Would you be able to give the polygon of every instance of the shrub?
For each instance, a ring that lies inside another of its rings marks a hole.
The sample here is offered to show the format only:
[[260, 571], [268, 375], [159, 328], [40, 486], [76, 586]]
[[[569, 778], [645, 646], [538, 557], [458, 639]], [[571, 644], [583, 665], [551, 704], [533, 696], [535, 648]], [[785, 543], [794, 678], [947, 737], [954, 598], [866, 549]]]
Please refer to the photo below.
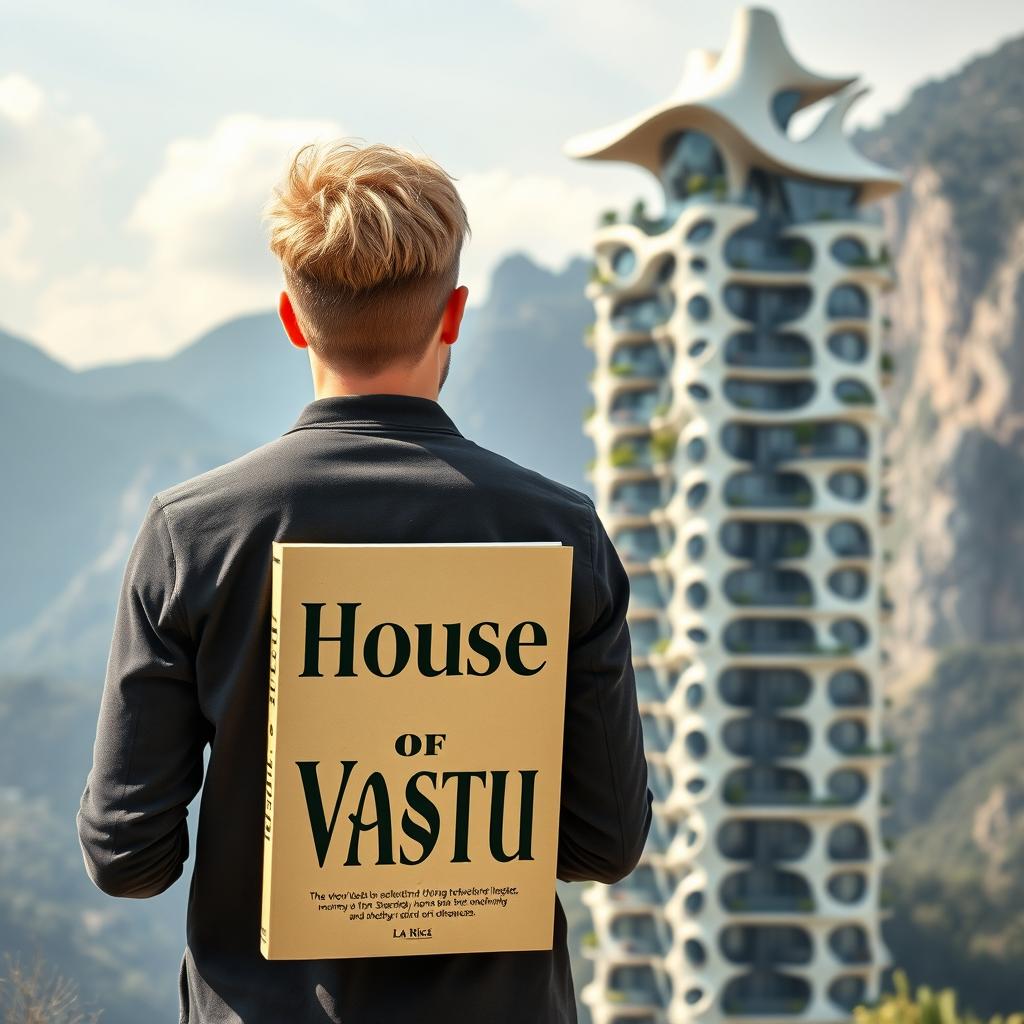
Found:
[[[951, 989], [935, 991], [926, 986], [920, 986], [912, 996], [906, 973], [898, 969], [894, 974], [895, 993], [884, 995], [877, 1004], [871, 1007], [859, 1006], [854, 1009], [855, 1024], [982, 1024], [982, 1020], [972, 1013], [962, 1013], [957, 1009], [955, 992]], [[1024, 1024], [1024, 1014], [1014, 1013], [1007, 1017], [997, 1016], [990, 1019], [989, 1024]]]
[[99, 1012], [87, 1013], [80, 1008], [76, 986], [71, 981], [48, 969], [41, 957], [37, 955], [30, 968], [23, 967], [19, 961], [6, 954], [6, 970], [0, 980], [0, 1019], [6, 1024], [94, 1024], [99, 1018]]

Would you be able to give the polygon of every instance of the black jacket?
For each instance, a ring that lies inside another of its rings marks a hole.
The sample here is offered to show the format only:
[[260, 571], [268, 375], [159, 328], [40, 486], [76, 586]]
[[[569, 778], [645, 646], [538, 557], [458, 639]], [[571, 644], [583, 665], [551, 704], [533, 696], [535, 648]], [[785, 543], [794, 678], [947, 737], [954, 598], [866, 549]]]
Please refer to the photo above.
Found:
[[[115, 622], [92, 765], [76, 820], [87, 870], [97, 886], [111, 895], [144, 898], [163, 892], [180, 876], [190, 848], [185, 809], [202, 785], [180, 986], [182, 1023], [302, 1024], [328, 1021], [346, 1024], [565, 1024], [577, 1021], [563, 912], [557, 904], [552, 951], [267, 962], [259, 951], [268, 670], [271, 542], [421, 542], [558, 540], [574, 547], [558, 871], [561, 880], [614, 882], [634, 869], [648, 833], [651, 811], [627, 625], [628, 578], [589, 498], [474, 444], [463, 436], [437, 402], [408, 395], [358, 395], [313, 400], [283, 437], [225, 465], [155, 495], [128, 559]], [[202, 766], [207, 743], [211, 747], [205, 780]]]

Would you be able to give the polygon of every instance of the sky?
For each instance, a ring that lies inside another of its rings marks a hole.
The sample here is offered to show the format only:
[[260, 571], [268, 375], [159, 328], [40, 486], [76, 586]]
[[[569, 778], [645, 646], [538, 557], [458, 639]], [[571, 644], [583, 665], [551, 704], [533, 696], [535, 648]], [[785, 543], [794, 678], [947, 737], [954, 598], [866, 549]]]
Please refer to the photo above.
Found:
[[[522, 251], [552, 270], [587, 250], [599, 212], [644, 197], [657, 209], [660, 189], [645, 171], [616, 164], [572, 161], [561, 150], [568, 137], [620, 120], [664, 98], [677, 83], [689, 48], [720, 49], [726, 39], [735, 5], [717, 0], [433, 0], [289, 0], [288, 4], [232, 0], [125, 3], [119, 0], [0, 0], [0, 328], [27, 338], [72, 367], [168, 355], [231, 316], [274, 307], [281, 274], [268, 250], [259, 212], [292, 151], [308, 140], [341, 135], [429, 154], [453, 176], [466, 204], [473, 233], [461, 264], [471, 306], [484, 302], [493, 265], [508, 252]], [[1016, 0], [846, 0], [778, 0], [772, 4], [793, 54], [815, 72], [858, 75], [873, 90], [851, 111], [849, 125], [871, 125], [902, 104], [911, 89], [1024, 31], [1024, 7]]]

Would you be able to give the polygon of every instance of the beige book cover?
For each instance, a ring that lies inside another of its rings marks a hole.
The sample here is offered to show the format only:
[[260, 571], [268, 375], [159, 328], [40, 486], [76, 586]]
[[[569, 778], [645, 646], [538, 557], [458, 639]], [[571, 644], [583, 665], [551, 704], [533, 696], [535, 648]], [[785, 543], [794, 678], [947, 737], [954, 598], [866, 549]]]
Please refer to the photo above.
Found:
[[267, 959], [304, 959], [548, 949], [552, 948], [572, 548], [555, 543], [418, 545], [273, 544], [272, 614], [261, 949]]

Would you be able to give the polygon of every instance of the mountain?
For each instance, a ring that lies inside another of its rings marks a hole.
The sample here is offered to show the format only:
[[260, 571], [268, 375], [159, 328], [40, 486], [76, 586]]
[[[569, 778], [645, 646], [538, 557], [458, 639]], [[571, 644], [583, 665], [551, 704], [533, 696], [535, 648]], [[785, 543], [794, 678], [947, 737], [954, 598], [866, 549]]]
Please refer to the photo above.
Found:
[[0, 350], [2, 373], [9, 378], [36, 387], [43, 381], [47, 390], [73, 393], [78, 385], [79, 375], [48, 355], [28, 340], [0, 330]]
[[896, 364], [896, 420], [886, 449], [898, 471], [889, 484], [897, 510], [889, 588], [897, 597], [891, 650], [894, 680], [927, 670], [929, 654], [951, 644], [1015, 640], [1024, 617], [1024, 437], [1024, 40], [1022, 36], [967, 64], [955, 74], [917, 89], [903, 108], [857, 140], [867, 154], [902, 171], [907, 183], [903, 193], [886, 202], [884, 212], [898, 282], [888, 307]]
[[[0, 746], [0, 777], [12, 781], [0, 789], [0, 930], [4, 947], [28, 957], [37, 947], [61, 973], [77, 981], [85, 1008], [101, 1007], [107, 1024], [168, 1018], [176, 1005], [176, 966], [182, 952], [187, 885], [181, 882], [156, 900], [113, 902], [94, 889], [85, 874], [72, 825], [91, 757], [103, 673], [123, 563], [153, 492], [239, 455], [287, 430], [312, 395], [307, 358], [288, 344], [273, 314], [246, 316], [223, 325], [166, 360], [143, 360], [75, 373], [22, 339], [0, 332], [0, 454], [6, 485], [0, 496], [6, 586], [0, 592], [0, 660], [8, 674], [0, 677], [0, 729], [12, 739]], [[440, 401], [463, 432], [479, 443], [579, 488], [590, 449], [581, 429], [592, 357], [581, 341], [591, 311], [583, 293], [588, 264], [577, 258], [555, 274], [516, 254], [497, 266], [487, 305], [467, 312]], [[559, 888], [574, 937], [589, 928], [578, 885]], [[579, 985], [589, 980], [589, 964], [577, 956], [574, 965]]]
[[[98, 699], [80, 684], [59, 683], [35, 676], [0, 676], [0, 711], [4, 740], [0, 747], [0, 913], [0, 946], [27, 966], [38, 950], [50, 969], [75, 982], [84, 1012], [100, 1009], [102, 1024], [137, 1024], [142, 1020], [175, 1020], [177, 968], [184, 942], [184, 885], [149, 901], [113, 901], [96, 890], [86, 875], [74, 830], [74, 818], [91, 755]], [[50, 1017], [5, 1016], [4, 1020], [41, 1021]], [[0, 963], [0, 979], [7, 964]]]
[[890, 715], [890, 730], [900, 749], [886, 786], [892, 801], [891, 831], [900, 836], [886, 877], [893, 915], [884, 929], [895, 963], [906, 969], [915, 983], [956, 989], [962, 1003], [981, 1015], [1024, 1009], [1024, 988], [1019, 967], [1024, 960], [1024, 767], [1024, 644], [1009, 645], [975, 645], [952, 649], [939, 658], [928, 681], [906, 693]]
[[961, 1003], [979, 1013], [1016, 1011], [1024, 1007], [1021, 978], [1024, 845], [1024, 649], [1019, 646], [1024, 613], [1024, 39], [1020, 36], [941, 80], [926, 83], [876, 129], [857, 136], [866, 154], [901, 171], [907, 187], [882, 208], [898, 283], [887, 304], [891, 350], [895, 355], [894, 418], [885, 449], [893, 470], [886, 482], [896, 508], [887, 585], [896, 602], [886, 643], [889, 659], [886, 682], [893, 704], [888, 726], [900, 746], [887, 780], [893, 808], [886, 830], [900, 838], [886, 878], [893, 912], [885, 930], [895, 963], [905, 968], [913, 982], [958, 988]]
[[[46, 652], [27, 641], [78, 577], [106, 566], [110, 577], [119, 577], [122, 562], [146, 504], [153, 491], [224, 459], [238, 447], [238, 440], [212, 430], [208, 423], [168, 397], [143, 394], [103, 401], [72, 394], [61, 366], [55, 374], [56, 389], [47, 388], [45, 376], [38, 385], [0, 374], [0, 463], [4, 468], [4, 488], [0, 493], [5, 585], [0, 591], [0, 657], [31, 663]], [[107, 590], [101, 587], [87, 596], [93, 612], [108, 610]], [[62, 642], [49, 650], [63, 659], [76, 645], [61, 625]], [[47, 656], [39, 667], [54, 667]]]
[[552, 274], [518, 253], [506, 257], [495, 269], [487, 302], [453, 348], [451, 370], [441, 398], [463, 433], [485, 446], [578, 489], [589, 490], [583, 470], [593, 451], [591, 442], [582, 432], [585, 411], [590, 403], [588, 381], [594, 358], [582, 341], [585, 326], [593, 320], [592, 304], [583, 296], [590, 263], [582, 258], [572, 259], [559, 274]]
[[[0, 658], [9, 669], [98, 676], [102, 673], [123, 563], [151, 495], [162, 488], [238, 456], [286, 431], [313, 396], [307, 357], [288, 343], [274, 313], [246, 316], [220, 326], [170, 358], [99, 367], [75, 373], [23, 340], [0, 333], [0, 454], [8, 485], [0, 499], [0, 514], [5, 532], [5, 585], [0, 594]], [[468, 311], [440, 400], [461, 430], [478, 443], [578, 488], [586, 487], [582, 470], [591, 450], [581, 428], [592, 356], [581, 342], [590, 307], [583, 294], [587, 263], [577, 258], [556, 274], [516, 253], [497, 266], [486, 306]]]
[[[897, 507], [887, 585], [897, 604], [888, 638], [889, 729], [899, 745], [886, 780], [892, 811], [887, 830], [899, 837], [886, 881], [892, 913], [884, 931], [895, 959], [916, 983], [955, 984], [961, 1004], [983, 1013], [1021, 1009], [1024, 887], [1024, 646], [1024, 295], [1024, 39], [1015, 39], [942, 80], [926, 83], [876, 129], [857, 136], [864, 152], [904, 173], [907, 188], [883, 207], [898, 282], [886, 308], [896, 363], [888, 483]], [[129, 906], [104, 899], [87, 885], [69, 822], [88, 764], [105, 652], [124, 555], [152, 492], [242, 452], [285, 430], [311, 396], [305, 358], [288, 346], [270, 313], [226, 323], [173, 357], [74, 373], [19, 338], [0, 333], [0, 454], [6, 474], [0, 497], [5, 575], [0, 655], [13, 673], [0, 681], [0, 765], [8, 782], [0, 792], [0, 932], [11, 949], [41, 944], [53, 962], [96, 994], [112, 1024], [167, 1016], [182, 939], [183, 883], [155, 902]], [[592, 314], [582, 292], [588, 264], [579, 258], [555, 274], [514, 253], [497, 268], [488, 302], [468, 314], [441, 400], [459, 427], [476, 441], [579, 488], [590, 447], [581, 432], [591, 358], [580, 337]], [[575, 936], [587, 929], [577, 885], [560, 888]], [[576, 958], [577, 988], [590, 969]]]

